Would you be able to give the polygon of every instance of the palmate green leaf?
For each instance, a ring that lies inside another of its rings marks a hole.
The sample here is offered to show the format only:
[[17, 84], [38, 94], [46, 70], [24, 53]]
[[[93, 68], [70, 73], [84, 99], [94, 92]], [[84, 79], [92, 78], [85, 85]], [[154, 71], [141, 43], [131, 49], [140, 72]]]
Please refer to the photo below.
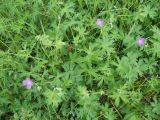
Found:
[[118, 63], [112, 63], [117, 66], [117, 70], [122, 77], [122, 78], [126, 78], [130, 80], [128, 81], [135, 81], [137, 78], [139, 74], [141, 76], [146, 69], [147, 71], [147, 69], [146, 65], [145, 65], [143, 60], [137, 60], [137, 59], [141, 54], [136, 51], [134, 53], [132, 52], [128, 52], [127, 56], [122, 57], [120, 61], [120, 59], [118, 59]]
[[[100, 47], [95, 47], [99, 44], [95, 44], [89, 43], [89, 47], [85, 47], [82, 51], [83, 51], [87, 54], [84, 58], [83, 56], [83, 61], [84, 61], [90, 64], [91, 63], [94, 61], [95, 63], [97, 61], [98, 62], [104, 59], [102, 58], [103, 54], [101, 53], [102, 51], [100, 49]], [[104, 51], [103, 52], [104, 54]]]
[[105, 38], [101, 39], [99, 39], [95, 42], [97, 42], [97, 46], [102, 50], [99, 50], [99, 54], [102, 55], [107, 55], [105, 54], [106, 52], [108, 56], [112, 53], [116, 52], [115, 51], [113, 45], [115, 44], [113, 42], [115, 41]]
[[157, 17], [156, 10], [158, 10], [150, 5], [152, 4], [147, 4], [149, 5], [144, 5], [140, 6], [139, 12], [140, 12], [141, 17], [148, 17], [148, 16], [153, 19], [156, 15]]
[[144, 59], [146, 69], [150, 70], [149, 71], [149, 73], [153, 73], [156, 69], [155, 66], [157, 65], [157, 61], [153, 58], [148, 58], [150, 59]]
[[60, 12], [62, 17], [65, 13], [67, 17], [70, 17], [70, 14], [74, 13], [74, 8], [75, 4], [74, 3], [70, 1], [70, 2], [65, 3], [65, 5], [63, 2], [64, 6], [61, 10]]
[[44, 94], [47, 99], [46, 100], [47, 105], [54, 105], [52, 106], [57, 107], [62, 100], [63, 96], [64, 98], [64, 93], [61, 88], [56, 88], [53, 90], [49, 90], [51, 89], [46, 90]]
[[70, 63], [66, 63], [61, 67], [63, 67], [65, 72], [62, 76], [68, 76], [68, 79], [72, 80], [70, 81], [78, 82], [82, 81], [82, 74], [81, 76], [82, 71], [79, 66], [73, 63], [72, 63], [68, 62]]
[[124, 86], [121, 87], [114, 91], [110, 96], [111, 98], [115, 100], [115, 105], [117, 106], [121, 105], [120, 104], [121, 99], [124, 103], [128, 103], [129, 101], [129, 94], [126, 87], [128, 87], [124, 85]]
[[92, 120], [98, 120], [98, 116], [99, 104], [97, 101], [98, 101], [98, 97], [94, 94], [89, 94], [88, 90], [85, 89], [87, 88], [83, 86], [79, 86], [78, 89], [77, 95], [79, 99], [78, 101], [79, 101], [78, 103], [80, 106], [77, 111], [80, 114], [76, 114], [78, 115], [78, 119], [82, 119], [83, 120], [83, 119]]
[[156, 41], [160, 41], [160, 36], [159, 38], [160, 34], [160, 30], [157, 26], [153, 26], [151, 30], [153, 33], [153, 37]]
[[158, 55], [156, 56], [160, 58], [160, 46], [159, 48], [160, 44], [160, 41], [156, 41], [158, 42], [154, 42], [153, 45], [152, 51], [154, 55]]

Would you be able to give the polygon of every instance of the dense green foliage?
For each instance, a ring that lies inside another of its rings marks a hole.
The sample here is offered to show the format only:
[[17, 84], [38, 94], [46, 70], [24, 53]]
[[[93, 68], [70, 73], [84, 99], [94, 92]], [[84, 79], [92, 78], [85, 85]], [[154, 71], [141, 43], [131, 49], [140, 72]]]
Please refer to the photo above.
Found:
[[[160, 37], [160, 0], [1, 0], [0, 3], [0, 119], [5, 120], [159, 120], [160, 118]], [[22, 81], [28, 77], [32, 78], [33, 82], [32, 89], [27, 89], [22, 85]], [[106, 23], [101, 27], [95, 24], [98, 18], [103, 19]], [[145, 38], [145, 45], [139, 45], [136, 42], [139, 37]]]

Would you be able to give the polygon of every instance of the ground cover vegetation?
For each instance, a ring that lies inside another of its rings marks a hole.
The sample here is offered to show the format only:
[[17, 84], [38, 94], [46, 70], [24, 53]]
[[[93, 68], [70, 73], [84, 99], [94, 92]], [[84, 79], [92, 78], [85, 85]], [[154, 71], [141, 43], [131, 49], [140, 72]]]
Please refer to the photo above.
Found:
[[3, 120], [160, 120], [160, 29], [160, 0], [0, 0], [0, 119]]

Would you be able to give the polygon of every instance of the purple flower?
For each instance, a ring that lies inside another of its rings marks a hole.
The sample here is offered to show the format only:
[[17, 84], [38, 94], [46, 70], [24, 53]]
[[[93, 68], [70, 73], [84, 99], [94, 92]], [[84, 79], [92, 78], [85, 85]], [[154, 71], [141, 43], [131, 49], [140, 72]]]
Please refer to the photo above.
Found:
[[24, 85], [27, 89], [31, 89], [33, 84], [32, 79], [30, 78], [26, 78], [26, 79], [22, 81], [23, 87]]
[[145, 39], [141, 37], [142, 38], [138, 38], [137, 43], [139, 45], [144, 45], [145, 43]]
[[105, 22], [103, 19], [97, 19], [96, 22], [97, 25], [101, 27], [104, 26]]

